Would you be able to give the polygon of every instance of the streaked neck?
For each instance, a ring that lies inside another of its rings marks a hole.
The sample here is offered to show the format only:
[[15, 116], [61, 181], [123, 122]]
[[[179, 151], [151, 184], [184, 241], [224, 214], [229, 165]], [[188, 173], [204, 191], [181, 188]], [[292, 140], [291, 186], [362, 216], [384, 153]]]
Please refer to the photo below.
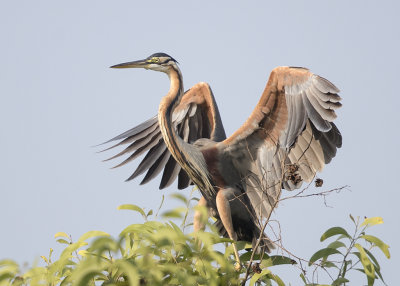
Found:
[[180, 158], [180, 151], [185, 143], [180, 137], [177, 133], [173, 125], [172, 120], [172, 115], [173, 111], [180, 101], [184, 93], [183, 87], [182, 76], [179, 68], [171, 68], [168, 74], [170, 81], [170, 88], [168, 94], [164, 97], [163, 97], [159, 106], [158, 119], [160, 128], [165, 142], [167, 146], [171, 153], [178, 162], [180, 162], [185, 158]]
[[179, 103], [184, 94], [182, 76], [178, 67], [172, 67], [168, 74], [170, 81], [170, 89], [167, 95], [162, 100], [159, 107], [158, 118], [160, 129], [164, 140], [169, 150], [175, 159], [179, 164], [187, 173], [191, 179], [199, 188], [202, 193], [206, 197], [208, 201], [211, 201], [213, 196], [211, 194], [215, 192], [214, 188], [209, 179], [209, 175], [204, 157], [198, 148], [184, 141], [178, 134], [172, 122], [172, 115], [174, 110]]

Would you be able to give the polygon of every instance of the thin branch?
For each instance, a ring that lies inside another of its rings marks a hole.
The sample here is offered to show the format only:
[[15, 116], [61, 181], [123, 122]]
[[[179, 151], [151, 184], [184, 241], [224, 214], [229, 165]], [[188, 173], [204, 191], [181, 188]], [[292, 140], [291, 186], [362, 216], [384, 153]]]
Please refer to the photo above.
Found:
[[329, 194], [333, 192], [340, 193], [343, 189], [351, 191], [350, 190], [348, 185], [347, 185], [337, 188], [332, 189], [327, 191], [323, 191], [315, 193], [304, 195], [302, 195], [306, 189], [308, 189], [311, 184], [311, 182], [308, 186], [296, 194], [295, 195], [283, 198], [282, 198], [278, 201], [282, 201], [295, 198], [304, 198], [316, 196], [321, 196], [324, 198], [324, 202], [325, 206], [329, 207], [326, 202], [326, 198]]
[[[244, 286], [247, 280], [250, 273], [250, 271], [254, 258], [256, 251], [260, 243], [262, 238], [264, 235], [264, 231], [269, 222], [269, 219], [272, 214], [272, 211], [271, 211], [268, 215], [262, 228], [260, 234], [259, 238], [257, 240], [255, 247], [254, 247], [247, 267], [245, 276], [242, 283], [242, 286]], [[279, 201], [277, 200], [272, 208], [273, 211]], [[280, 189], [278, 196], [279, 197], [281, 193], [282, 190]]]

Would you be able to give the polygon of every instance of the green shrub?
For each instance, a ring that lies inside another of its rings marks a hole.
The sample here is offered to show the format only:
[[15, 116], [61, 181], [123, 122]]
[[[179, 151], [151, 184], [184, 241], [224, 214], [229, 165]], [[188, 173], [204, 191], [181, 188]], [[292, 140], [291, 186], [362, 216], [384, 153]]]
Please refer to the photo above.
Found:
[[[147, 212], [135, 205], [123, 205], [118, 208], [138, 212], [144, 217], [144, 222], [127, 226], [116, 239], [103, 231], [90, 231], [84, 234], [75, 243], [64, 231], [54, 234], [57, 242], [66, 246], [58, 258], [54, 261], [52, 248], [47, 257], [42, 256], [44, 266], [35, 266], [22, 274], [18, 264], [10, 260], [0, 260], [0, 285], [211, 285], [285, 285], [282, 279], [272, 272], [279, 265], [286, 265], [291, 272], [301, 270], [299, 282], [305, 285], [347, 285], [349, 271], [360, 271], [370, 286], [378, 279], [384, 283], [379, 264], [372, 252], [378, 249], [384, 253], [386, 257], [390, 257], [388, 246], [375, 236], [365, 234], [369, 228], [384, 221], [380, 218], [368, 218], [361, 222], [350, 216], [355, 226], [352, 236], [342, 227], [332, 227], [322, 235], [321, 242], [334, 239], [325, 247], [319, 250], [308, 260], [279, 255], [253, 255], [248, 249], [250, 245], [244, 242], [236, 242], [241, 254], [242, 269], [235, 272], [232, 240], [221, 238], [209, 222], [209, 232], [185, 233], [190, 202], [195, 199], [188, 200], [183, 196], [178, 194], [173, 196], [184, 202], [185, 206], [166, 212], [160, 217], [152, 211]], [[314, 284], [311, 278], [307, 277], [303, 264], [300, 260], [307, 261], [309, 267], [329, 273], [330, 281], [325, 284]], [[182, 222], [179, 227], [176, 221]]]

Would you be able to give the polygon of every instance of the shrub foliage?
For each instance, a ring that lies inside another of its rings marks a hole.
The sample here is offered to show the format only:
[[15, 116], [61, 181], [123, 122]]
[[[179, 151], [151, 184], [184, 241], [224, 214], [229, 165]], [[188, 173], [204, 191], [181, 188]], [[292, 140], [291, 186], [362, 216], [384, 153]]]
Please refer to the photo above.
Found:
[[[278, 248], [279, 255], [253, 255], [247, 242], [236, 242], [241, 254], [242, 270], [235, 270], [232, 241], [221, 237], [208, 221], [209, 232], [186, 233], [190, 201], [181, 195], [177, 194], [173, 196], [184, 202], [184, 206], [167, 212], [160, 216], [152, 211], [145, 213], [143, 209], [135, 205], [126, 204], [118, 208], [139, 212], [144, 218], [143, 223], [129, 225], [115, 238], [102, 231], [90, 231], [82, 235], [77, 241], [73, 241], [69, 235], [63, 232], [55, 234], [56, 242], [66, 246], [57, 259], [53, 258], [53, 250], [46, 256], [42, 256], [42, 265], [34, 266], [22, 273], [19, 265], [11, 260], [0, 260], [0, 285], [285, 285], [284, 279], [273, 273], [275, 268], [285, 264], [289, 271], [300, 271], [298, 284], [311, 285], [346, 285], [350, 283], [347, 273], [356, 271], [365, 276], [366, 283], [371, 286], [378, 280], [384, 283], [380, 265], [372, 252], [380, 251], [390, 259], [389, 247], [377, 237], [367, 234], [370, 227], [384, 222], [379, 217], [369, 218], [361, 221], [350, 216], [354, 224], [353, 234], [341, 227], [332, 227], [323, 233], [320, 240], [325, 243], [330, 242], [327, 246], [317, 251], [308, 259], [301, 259]], [[316, 271], [326, 272], [329, 281], [316, 281]], [[305, 268], [307, 264], [315, 270], [310, 272]]]

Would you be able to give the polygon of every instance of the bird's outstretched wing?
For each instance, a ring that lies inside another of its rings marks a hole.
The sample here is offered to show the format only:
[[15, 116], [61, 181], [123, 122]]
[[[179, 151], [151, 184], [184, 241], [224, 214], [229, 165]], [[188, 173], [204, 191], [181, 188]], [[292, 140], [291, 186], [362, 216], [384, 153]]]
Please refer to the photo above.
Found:
[[332, 122], [336, 117], [335, 110], [341, 106], [340, 97], [336, 94], [340, 91], [330, 82], [304, 68], [279, 67], [273, 70], [260, 100], [249, 118], [234, 134], [219, 144], [224, 153], [238, 172], [251, 203], [257, 214], [261, 217], [268, 217], [279, 198], [282, 187], [288, 190], [292, 190], [300, 187], [303, 181], [310, 182], [314, 177], [317, 171], [321, 171], [325, 164], [329, 163], [336, 153], [337, 148], [341, 147], [342, 139], [340, 132]]
[[[131, 180], [144, 173], [147, 172], [140, 184], [145, 184], [155, 177], [164, 169], [160, 185], [160, 189], [164, 188], [172, 184], [174, 180], [178, 177], [178, 189], [186, 188], [190, 183], [190, 179], [186, 173], [175, 160], [167, 148], [162, 136], [159, 126], [157, 115], [139, 125], [113, 138], [105, 143], [113, 141], [120, 140], [120, 142], [104, 150], [105, 151], [124, 144], [129, 144], [125, 149], [107, 160], [114, 159], [123, 155], [131, 154], [127, 158], [115, 167], [119, 167], [135, 159], [142, 154], [147, 153], [134, 172], [127, 180]], [[173, 112], [172, 120], [178, 133], [185, 142], [192, 143], [201, 138], [208, 138], [217, 142], [224, 140], [226, 136], [215, 100], [212, 91], [208, 84], [204, 83], [198, 83], [190, 89], [186, 91], [180, 103]]]

